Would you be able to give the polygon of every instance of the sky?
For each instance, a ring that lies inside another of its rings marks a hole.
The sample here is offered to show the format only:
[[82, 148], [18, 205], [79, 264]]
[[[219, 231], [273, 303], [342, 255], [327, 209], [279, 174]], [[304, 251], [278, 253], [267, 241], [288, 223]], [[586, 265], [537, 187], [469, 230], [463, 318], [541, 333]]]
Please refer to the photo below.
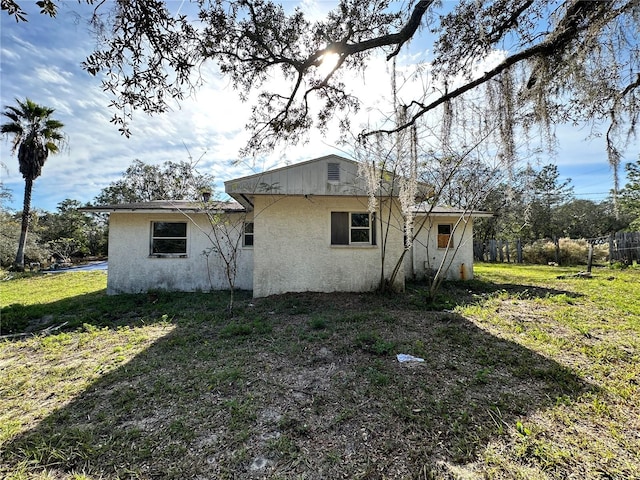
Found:
[[[244, 128], [250, 113], [250, 104], [242, 103], [228, 81], [218, 76], [212, 67], [204, 72], [206, 83], [194, 96], [174, 105], [172, 111], [151, 117], [142, 112], [134, 112], [130, 138], [122, 137], [110, 120], [114, 112], [107, 107], [111, 99], [101, 90], [100, 77], [92, 77], [81, 68], [81, 63], [93, 50], [96, 43], [85, 22], [90, 7], [70, 0], [62, 5], [55, 19], [40, 15], [34, 1], [22, 0], [21, 4], [28, 15], [29, 23], [18, 23], [4, 12], [0, 13], [0, 106], [15, 105], [15, 99], [28, 97], [35, 102], [56, 109], [53, 117], [63, 122], [68, 144], [60, 153], [49, 157], [41, 175], [34, 183], [31, 207], [54, 212], [58, 204], [67, 198], [89, 203], [108, 185], [119, 178], [135, 158], [150, 164], [160, 164], [168, 160], [179, 161], [197, 160], [198, 171], [214, 174], [218, 192], [223, 192], [223, 181], [251, 174], [256, 171], [299, 162], [332, 153], [349, 156], [349, 152], [336, 145], [337, 134], [330, 132], [325, 136], [314, 133], [306, 145], [280, 147], [254, 165], [244, 162], [233, 165], [248, 137]], [[557, 165], [562, 179], [570, 178], [577, 199], [604, 200], [612, 186], [613, 176], [607, 161], [603, 138], [588, 140], [589, 132], [586, 128], [559, 126], [556, 131], [559, 143], [556, 156], [542, 159], [542, 164], [553, 163]], [[362, 120], [389, 96], [388, 67], [381, 58], [371, 63], [371, 75], [353, 80], [354, 90], [358, 92], [365, 106]], [[21, 210], [24, 185], [15, 156], [11, 156], [10, 143], [3, 138], [0, 142], [0, 159], [7, 167], [0, 172], [4, 186], [12, 190], [13, 199], [8, 208]], [[306, 12], [321, 16], [332, 5], [328, 1], [304, 0], [302, 7]], [[635, 162], [638, 148], [627, 150], [622, 163]], [[408, 51], [404, 59], [422, 57]], [[181, 9], [184, 2], [177, 0], [171, 6]], [[621, 168], [622, 186], [625, 177]]]

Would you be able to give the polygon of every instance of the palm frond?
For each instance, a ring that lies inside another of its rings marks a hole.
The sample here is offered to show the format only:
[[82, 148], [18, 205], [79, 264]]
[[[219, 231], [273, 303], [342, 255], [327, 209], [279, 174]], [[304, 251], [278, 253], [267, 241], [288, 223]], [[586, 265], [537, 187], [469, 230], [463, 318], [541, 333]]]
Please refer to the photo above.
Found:
[[61, 122], [50, 117], [56, 111], [52, 108], [40, 105], [27, 98], [24, 100], [16, 99], [17, 106], [6, 106], [3, 115], [12, 121], [0, 126], [2, 134], [12, 137], [12, 153], [17, 153], [20, 171], [25, 179], [32, 180], [40, 176], [42, 168], [50, 153], [58, 153], [65, 137], [61, 130], [65, 125]]

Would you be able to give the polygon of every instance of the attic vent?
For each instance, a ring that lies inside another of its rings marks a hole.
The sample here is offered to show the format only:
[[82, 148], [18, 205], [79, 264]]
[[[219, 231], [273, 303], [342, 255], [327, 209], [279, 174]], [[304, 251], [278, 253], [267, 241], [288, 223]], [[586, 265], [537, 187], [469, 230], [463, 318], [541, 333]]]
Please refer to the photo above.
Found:
[[340, 181], [340, 164], [338, 163], [328, 163], [328, 169], [327, 180], [330, 181]]

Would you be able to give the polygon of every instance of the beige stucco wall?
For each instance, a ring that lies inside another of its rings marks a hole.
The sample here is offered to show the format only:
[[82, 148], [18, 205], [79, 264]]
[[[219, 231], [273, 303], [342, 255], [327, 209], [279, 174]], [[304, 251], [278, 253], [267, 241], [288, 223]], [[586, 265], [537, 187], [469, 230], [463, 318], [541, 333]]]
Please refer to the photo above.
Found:
[[[288, 292], [314, 291], [319, 292], [348, 291], [369, 291], [375, 289], [379, 283], [381, 269], [380, 224], [377, 229], [377, 246], [332, 246], [330, 237], [331, 229], [331, 211], [367, 212], [367, 199], [363, 197], [283, 196], [256, 196], [254, 214], [255, 234], [253, 283], [253, 293], [256, 298]], [[390, 230], [385, 271], [390, 272], [402, 249], [403, 239], [402, 228], [394, 224]], [[404, 287], [404, 277], [401, 271], [396, 283], [397, 288]]]
[[[192, 215], [190, 220], [180, 213], [130, 213], [116, 212], [110, 214], [109, 229], [109, 260], [107, 294], [146, 292], [150, 290], [185, 291], [208, 291], [212, 289], [229, 289], [222, 261], [214, 253], [209, 256], [208, 264], [203, 252], [211, 247], [212, 243], [200, 229], [211, 232], [211, 225], [205, 215]], [[151, 225], [152, 221], [165, 221], [174, 222], [187, 221], [187, 258], [159, 258], [150, 256], [150, 247]], [[253, 267], [253, 252], [251, 248], [240, 247], [236, 283], [236, 288], [250, 290], [253, 285], [252, 275]], [[231, 221], [242, 221], [242, 216], [234, 215]]]
[[[425, 221], [424, 226], [415, 239], [409, 258], [413, 265], [405, 265], [407, 274], [411, 271], [417, 280], [425, 277], [425, 273], [430, 269], [437, 270], [444, 259], [445, 278], [449, 280], [460, 280], [464, 273], [464, 279], [468, 280], [473, 278], [473, 218], [466, 216], [462, 219], [458, 216], [443, 217], [439, 216], [429, 219], [418, 217], [415, 221], [414, 228], [418, 228], [421, 222]], [[437, 224], [452, 224], [455, 228], [453, 232], [454, 248], [447, 249], [437, 248]]]

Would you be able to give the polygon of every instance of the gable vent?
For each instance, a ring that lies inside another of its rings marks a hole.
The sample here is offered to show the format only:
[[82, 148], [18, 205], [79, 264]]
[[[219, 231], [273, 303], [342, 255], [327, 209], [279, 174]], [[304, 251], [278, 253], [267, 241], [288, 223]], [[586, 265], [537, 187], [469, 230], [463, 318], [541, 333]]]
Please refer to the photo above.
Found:
[[328, 167], [327, 180], [330, 181], [340, 181], [340, 164], [338, 163], [328, 163]]

